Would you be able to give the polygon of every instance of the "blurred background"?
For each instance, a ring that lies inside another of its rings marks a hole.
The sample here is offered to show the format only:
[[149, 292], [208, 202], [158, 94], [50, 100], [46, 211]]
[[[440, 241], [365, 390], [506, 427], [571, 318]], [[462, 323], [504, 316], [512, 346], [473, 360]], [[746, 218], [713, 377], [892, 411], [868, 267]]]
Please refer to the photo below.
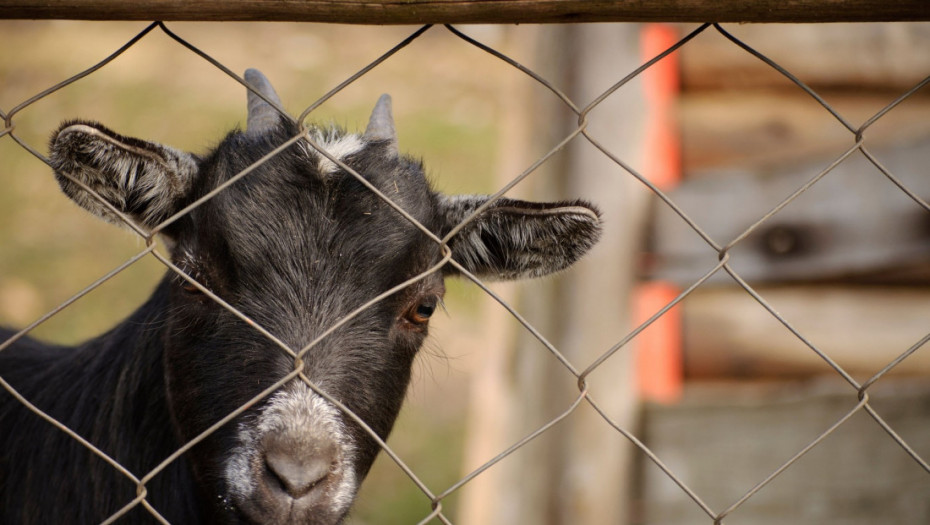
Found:
[[[463, 26], [458, 29], [538, 73], [580, 108], [595, 102], [581, 129], [578, 114], [543, 84], [441, 27], [435, 27], [312, 112], [309, 120], [361, 129], [379, 93], [392, 93], [401, 150], [423, 159], [436, 188], [446, 193], [491, 193], [533, 167], [509, 197], [590, 200], [604, 211], [605, 237], [585, 261], [558, 277], [514, 285], [491, 282], [491, 288], [533, 327], [535, 335], [475, 285], [455, 280], [415, 369], [414, 382], [389, 444], [433, 492], [443, 497], [444, 516], [463, 524], [711, 523], [708, 513], [620, 432], [635, 436], [715, 513], [722, 512], [836, 423], [844, 420], [824, 441], [733, 511], [735, 523], [921, 523], [930, 520], [930, 474], [862, 410], [843, 420], [857, 405], [856, 390], [841, 375], [863, 384], [910, 348], [916, 351], [869, 386], [870, 407], [923, 458], [930, 457], [930, 350], [921, 348], [930, 331], [930, 214], [856, 151], [809, 189], [733, 246], [731, 265], [781, 320], [721, 270], [629, 342], [631, 332], [717, 265], [719, 253], [630, 172], [658, 186], [719, 245], [723, 247], [855, 146], [860, 126], [880, 114], [860, 135], [874, 160], [924, 200], [930, 196], [930, 88], [922, 87], [884, 115], [882, 109], [930, 75], [930, 24], [733, 25], [724, 28], [810, 86], [839, 116], [780, 73], [711, 28], [627, 83], [617, 82], [697, 27], [593, 24], [582, 26]], [[245, 119], [245, 89], [157, 28], [100, 70], [14, 113], [14, 137], [44, 156], [48, 137], [63, 119], [95, 119], [120, 133], [203, 153]], [[0, 324], [23, 328], [144, 248], [139, 237], [92, 218], [61, 195], [48, 167], [8, 135], [0, 138]], [[372, 27], [276, 23], [170, 23], [168, 28], [236, 73], [256, 66], [270, 78], [286, 107], [295, 115], [417, 29], [412, 27]], [[102, 60], [148, 26], [139, 22], [0, 21], [0, 111], [7, 114], [30, 97]], [[73, 344], [111, 327], [143, 301], [165, 270], [155, 259], [146, 257], [35, 329], [35, 337]], [[415, 524], [430, 513], [430, 501], [384, 454], [363, 487], [350, 524]], [[546, 431], [459, 488], [462, 478], [542, 427]], [[578, 373], [601, 413], [579, 400]]]

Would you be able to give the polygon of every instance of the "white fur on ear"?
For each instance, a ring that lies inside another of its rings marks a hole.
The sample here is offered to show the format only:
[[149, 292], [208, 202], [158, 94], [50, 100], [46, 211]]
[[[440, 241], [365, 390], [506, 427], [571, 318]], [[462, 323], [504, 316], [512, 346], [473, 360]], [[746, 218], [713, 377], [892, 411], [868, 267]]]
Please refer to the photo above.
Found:
[[[601, 230], [599, 212], [591, 205], [582, 201], [542, 203], [505, 199], [498, 199], [462, 228], [449, 242], [454, 258], [470, 272], [485, 277], [506, 280], [542, 276], [562, 270], [574, 263], [598, 241]], [[440, 210], [445, 224], [443, 232], [450, 231], [488, 201], [488, 196], [457, 196], [453, 197], [440, 197]]]
[[193, 155], [157, 143], [121, 136], [94, 122], [70, 122], [64, 124], [54, 136], [50, 145], [50, 159], [61, 188], [73, 201], [101, 218], [119, 224], [123, 222], [95, 197], [63, 175], [66, 174], [82, 182], [117, 209], [147, 227], [153, 227], [176, 211], [180, 202], [191, 189], [194, 178], [198, 172], [198, 165]]

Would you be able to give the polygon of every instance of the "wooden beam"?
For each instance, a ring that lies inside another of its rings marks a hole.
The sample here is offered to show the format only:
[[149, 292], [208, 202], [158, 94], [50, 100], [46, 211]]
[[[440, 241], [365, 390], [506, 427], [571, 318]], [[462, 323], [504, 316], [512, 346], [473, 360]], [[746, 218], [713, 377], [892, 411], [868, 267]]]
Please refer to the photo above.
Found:
[[[925, 313], [930, 297], [930, 289], [923, 287], [848, 287], [832, 286], [759, 287], [757, 291], [800, 333], [857, 379], [863, 381], [879, 371], [925, 337], [929, 328]], [[685, 356], [685, 374], [689, 379], [794, 378], [836, 374], [823, 360], [742, 289], [713, 288], [697, 290], [682, 303]], [[926, 376], [930, 371], [930, 343], [927, 343], [889, 372], [893, 375]]]
[[[812, 102], [811, 96], [801, 90], [749, 89], [729, 90], [721, 89], [686, 92], [679, 101], [683, 169], [691, 179], [719, 176], [722, 171], [744, 171], [750, 173], [783, 167], [787, 158], [793, 164], [835, 156], [852, 144], [853, 133], [841, 125], [821, 106]], [[890, 111], [882, 117], [877, 127], [866, 134], [868, 148], [885, 149], [895, 144], [908, 144], [930, 135], [930, 96], [913, 96], [907, 102], [906, 111]], [[850, 122], [859, 126], [906, 89], [900, 86], [898, 92], [857, 90], [851, 80], [844, 89], [819, 91], [835, 110]], [[930, 74], [930, 56], [922, 71], [924, 75]], [[859, 67], [863, 75], [872, 75], [867, 67]], [[886, 75], [890, 84], [896, 75]], [[929, 32], [926, 49], [930, 49]], [[853, 77], [857, 83], [862, 75]]]
[[[730, 251], [729, 267], [750, 283], [810, 282], [827, 280], [894, 281], [925, 284], [930, 261], [930, 214], [889, 179], [861, 153], [845, 145], [821, 159], [796, 165], [787, 157], [778, 168], [690, 179], [667, 194], [719, 247], [741, 238]], [[698, 280], [719, 261], [719, 254], [667, 205], [656, 205], [652, 225], [652, 253], [645, 272], [655, 278], [667, 280], [686, 286]], [[870, 140], [865, 141], [868, 151], [910, 191], [925, 201], [930, 194], [930, 179], [924, 175], [930, 162], [930, 135], [873, 149]], [[757, 227], [748, 237], [740, 237], [745, 230], [837, 160], [844, 149], [851, 151], [842, 163], [827, 173], [790, 204]], [[716, 284], [735, 284], [727, 272], [719, 270], [707, 281]]]
[[[901, 92], [914, 86], [930, 73], [930, 53], [914, 52], [920, 49], [930, 49], [930, 28], [926, 23], [877, 24], [868, 26], [843, 24], [816, 25], [750, 24], [725, 28], [733, 35], [769, 56], [794, 75], [819, 91], [828, 88], [862, 94], [866, 90], [897, 90]], [[723, 89], [727, 90], [752, 88], [789, 90], [790, 82], [770, 66], [724, 38], [696, 38], [683, 47], [680, 53], [682, 84], [685, 91]], [[930, 12], [930, 1], [925, 8]]]
[[[817, 381], [776, 383], [747, 382], [743, 384], [691, 385], [681, 404], [644, 406], [642, 415], [646, 445], [688, 484], [689, 489], [714, 506], [717, 512], [805, 447], [856, 405], [856, 393], [844, 382]], [[884, 523], [930, 523], [930, 476], [862, 410], [844, 422], [834, 433], [743, 503], [726, 521], [746, 525], [843, 523], [849, 525]], [[930, 390], [923, 379], [882, 381], [870, 388], [870, 408], [925, 458], [930, 434]], [[637, 522], [657, 524], [703, 523], [712, 522], [682, 490], [650, 461], [639, 462]]]
[[622, 2], [603, 0], [403, 0], [384, 1], [364, 0], [142, 0], [129, 2], [121, 0], [0, 0], [0, 19], [164, 20], [169, 21], [295, 21], [365, 24], [486, 23], [546, 23], [644, 21], [693, 22], [787, 22], [900, 21], [930, 20], [930, 12], [926, 0], [835, 0], [827, 1], [805, 0], [635, 0]]

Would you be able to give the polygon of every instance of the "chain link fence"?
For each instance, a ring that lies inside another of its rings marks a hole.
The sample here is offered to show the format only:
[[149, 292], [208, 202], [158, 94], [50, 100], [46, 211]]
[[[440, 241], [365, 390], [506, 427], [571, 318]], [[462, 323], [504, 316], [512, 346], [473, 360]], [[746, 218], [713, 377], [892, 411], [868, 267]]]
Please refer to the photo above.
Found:
[[[865, 158], [888, 183], [894, 185], [917, 206], [930, 213], [928, 202], [887, 168], [872, 151], [869, 132], [884, 116], [928, 86], [929, 75], [860, 124], [849, 120], [802, 80], [718, 24], [703, 24], [689, 32], [677, 42], [631, 71], [614, 71], [615, 82], [592, 100], [572, 100], [558, 85], [509, 56], [451, 26], [423, 26], [301, 110], [299, 122], [314, 118], [316, 109], [349, 86], [365, 82], [370, 74], [414, 41], [438, 33], [478, 49], [533, 80], [573, 115], [575, 123], [548, 151], [498, 189], [496, 197], [504, 196], [572, 143], [586, 142], [622, 170], [623, 176], [633, 178], [690, 227], [718, 259], [675, 297], [590, 362], [573, 361], [569, 352], [548, 341], [541, 330], [523, 316], [520, 309], [483, 281], [469, 276], [472, 282], [496, 301], [561, 364], [563, 374], [578, 386], [575, 396], [563, 411], [449, 486], [430, 486], [394, 447], [382, 441], [365, 423], [311, 382], [303, 373], [300, 361], [322, 338], [397, 290], [388, 290], [358, 307], [319, 338], [302, 348], [289, 348], [260, 326], [254, 326], [297, 362], [294, 370], [176, 451], [150, 472], [130, 472], [90, 441], [44, 413], [0, 376], [0, 385], [19, 402], [93, 452], [138, 487], [137, 495], [104, 523], [116, 523], [131, 510], [141, 506], [158, 521], [166, 522], [147, 500], [147, 483], [211, 434], [291, 381], [299, 380], [343, 410], [377, 440], [385, 453], [430, 502], [432, 511], [418, 523], [453, 523], [445, 503], [464, 487], [561, 423], [571, 424], [571, 416], [585, 406], [597, 412], [602, 424], [630, 443], [706, 515], [706, 523], [723, 523], [725, 519], [837, 431], [854, 415], [866, 414], [922, 469], [930, 476], [930, 464], [918, 451], [920, 447], [903, 439], [872, 404], [870, 390], [895, 368], [916, 353], [925, 351], [930, 331], [866, 380], [858, 380], [775, 308], [768, 299], [736, 271], [730, 261], [733, 250], [762, 229], [793, 202], [853, 157]], [[615, 419], [588, 387], [590, 375], [631, 348], [635, 338], [712, 278], [724, 273], [844, 382], [851, 407], [838, 419], [823, 422], [823, 431], [755, 484], [743, 488], [743, 495], [721, 508], [709, 504], [687, 483], [687, 477], [669, 467], [662, 457], [653, 452], [635, 428]], [[714, 238], [659, 187], [589, 130], [589, 119], [598, 113], [606, 99], [702, 33], [715, 33], [764, 63], [809, 96], [848, 131], [848, 144], [835, 158], [769, 209], [757, 210], [757, 219], [733, 238]], [[0, 111], [0, 141], [12, 142], [47, 164], [42, 145], [27, 142], [17, 131], [17, 120], [32, 107], [60, 95], [62, 89], [99, 71], [121, 56], [160, 33], [203, 60], [203, 67], [221, 71], [230, 81], [247, 87], [241, 76], [173, 31], [171, 25], [158, 22], [151, 24], [98, 64]], [[156, 259], [169, 271], [195, 282], [175, 265], [149, 232], [132, 227], [145, 246], [125, 261], [0, 344], [1, 352], [82, 298], [140, 261]], [[335, 162], [340, 161], [312, 142], [309, 136], [297, 135], [273, 152], [270, 157], [299, 140], [305, 140]], [[255, 324], [208, 290], [202, 291], [246, 322]], [[222, 186], [209, 194], [208, 199], [223, 191]], [[377, 195], [396, 208], [386, 195]], [[457, 264], [446, 257], [441, 264]], [[232, 180], [248, 176], [249, 169]], [[354, 177], [362, 177], [343, 165]]]

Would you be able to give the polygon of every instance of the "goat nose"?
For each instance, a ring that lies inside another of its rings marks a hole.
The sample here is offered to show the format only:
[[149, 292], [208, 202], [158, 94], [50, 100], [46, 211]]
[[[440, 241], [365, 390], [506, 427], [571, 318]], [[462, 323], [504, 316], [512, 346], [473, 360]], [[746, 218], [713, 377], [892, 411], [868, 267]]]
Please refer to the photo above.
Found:
[[277, 480], [288, 495], [295, 499], [299, 499], [305, 496], [328, 476], [336, 455], [335, 446], [316, 449], [315, 453], [307, 455], [295, 454], [291, 451], [285, 450], [272, 450], [266, 452], [265, 461], [269, 471]]

